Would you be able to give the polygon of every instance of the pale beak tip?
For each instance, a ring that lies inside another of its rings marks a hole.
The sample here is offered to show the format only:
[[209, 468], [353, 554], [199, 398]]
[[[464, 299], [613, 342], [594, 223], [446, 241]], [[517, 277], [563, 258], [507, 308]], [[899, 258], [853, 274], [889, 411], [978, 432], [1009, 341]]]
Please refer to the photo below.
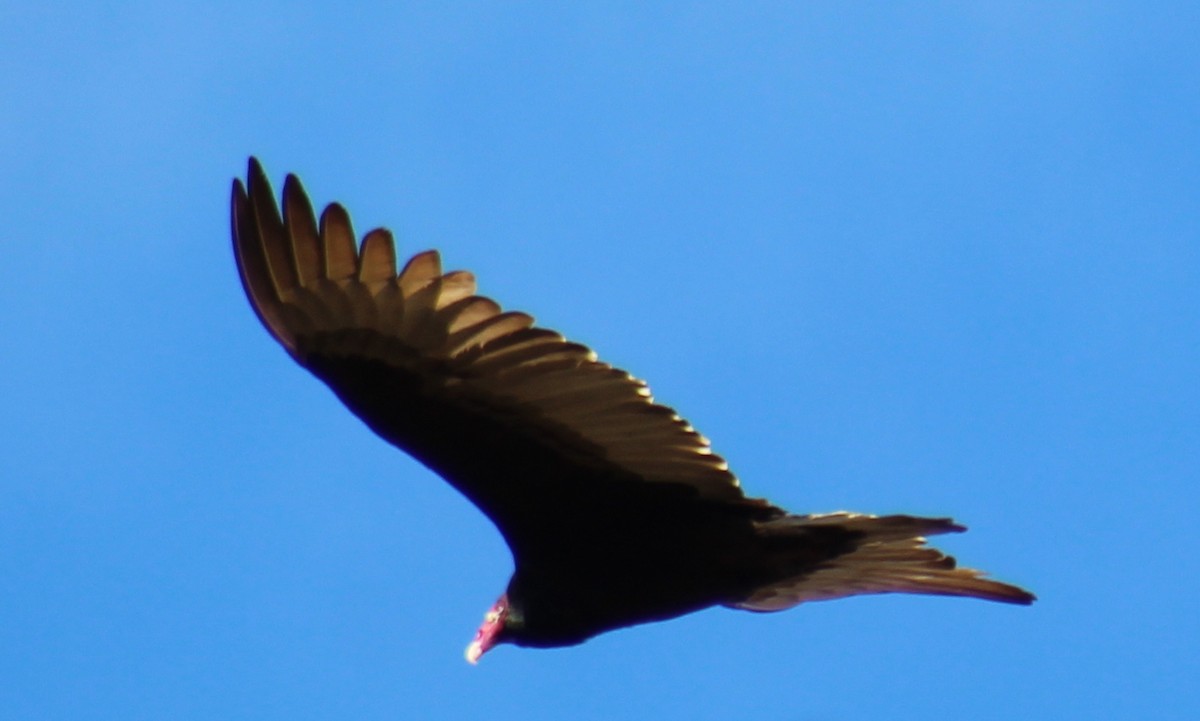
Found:
[[476, 666], [483, 653], [482, 645], [476, 642], [472, 642], [465, 650], [465, 658], [467, 662]]

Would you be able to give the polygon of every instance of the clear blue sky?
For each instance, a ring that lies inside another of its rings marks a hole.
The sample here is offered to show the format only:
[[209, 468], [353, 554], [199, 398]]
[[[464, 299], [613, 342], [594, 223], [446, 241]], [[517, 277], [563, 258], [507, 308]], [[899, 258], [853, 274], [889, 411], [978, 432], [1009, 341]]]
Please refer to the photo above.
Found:
[[[4, 216], [0, 325], [0, 717], [16, 719], [735, 719], [1197, 719], [1197, 511], [1200, 505], [1200, 13], [1194, 3], [864, 3], [363, 3], [145, 3], [0, 7], [0, 204]], [[473, 269], [484, 292], [597, 349], [604, 359], [635, 372], [711, 438], [751, 492], [798, 511], [850, 510], [952, 515], [972, 529], [941, 544], [964, 562], [1035, 590], [1042, 600], [1026, 609], [963, 600], [886, 596], [813, 604], [772, 616], [718, 610], [611, 634], [567, 650], [497, 649], [473, 669], [460, 654], [511, 571], [508, 551], [485, 518], [437, 478], [376, 438], [268, 338], [242, 296], [228, 242], [228, 185], [254, 153], [279, 185], [285, 172], [299, 172], [317, 202], [344, 201], [361, 230], [388, 224], [405, 252], [439, 247], [449, 267]]]

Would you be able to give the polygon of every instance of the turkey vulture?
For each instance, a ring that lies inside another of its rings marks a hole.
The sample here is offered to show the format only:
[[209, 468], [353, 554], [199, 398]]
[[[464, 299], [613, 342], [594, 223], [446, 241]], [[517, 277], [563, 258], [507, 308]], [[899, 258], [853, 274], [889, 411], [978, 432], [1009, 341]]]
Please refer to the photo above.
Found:
[[543, 648], [572, 645], [612, 629], [671, 618], [716, 605], [758, 611], [778, 611], [808, 601], [878, 593], [938, 594], [1030, 605], [1033, 594], [956, 566], [953, 558], [925, 545], [924, 536], [966, 530], [949, 519], [840, 513], [795, 516], [764, 500], [746, 497], [724, 460], [710, 450], [709, 442], [671, 409], [654, 402], [645, 383], [598, 360], [592, 351], [477, 293], [474, 276], [462, 271], [443, 273], [435, 250], [417, 254], [398, 272], [391, 233], [372, 229], [357, 246], [347, 211], [331, 203], [318, 221], [297, 177], [289, 175], [284, 183], [281, 214], [261, 164], [250, 158], [247, 185], [233, 181], [232, 228], [235, 255], [246, 294], [261, 322], [293, 359], [323, 381], [369, 428], [440, 475], [493, 520], [512, 551], [515, 570], [506, 590], [490, 610], [465, 655], [472, 663], [498, 642]]

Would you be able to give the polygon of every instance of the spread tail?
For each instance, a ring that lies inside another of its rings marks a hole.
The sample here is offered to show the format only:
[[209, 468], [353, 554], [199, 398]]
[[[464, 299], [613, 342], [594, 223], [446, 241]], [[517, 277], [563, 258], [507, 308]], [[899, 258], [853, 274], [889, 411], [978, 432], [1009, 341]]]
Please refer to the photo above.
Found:
[[1018, 587], [984, 578], [981, 571], [957, 567], [954, 558], [926, 545], [924, 536], [966, 531], [948, 518], [924, 518], [900, 515], [880, 517], [846, 512], [812, 516], [791, 516], [768, 522], [769, 532], [785, 534], [792, 529], [802, 533], [825, 529], [846, 531], [853, 539], [849, 550], [819, 564], [812, 570], [759, 588], [746, 599], [730, 606], [753, 611], [779, 611], [806, 601], [826, 600], [861, 594], [902, 593], [960, 596], [1027, 605], [1036, 600], [1034, 595]]

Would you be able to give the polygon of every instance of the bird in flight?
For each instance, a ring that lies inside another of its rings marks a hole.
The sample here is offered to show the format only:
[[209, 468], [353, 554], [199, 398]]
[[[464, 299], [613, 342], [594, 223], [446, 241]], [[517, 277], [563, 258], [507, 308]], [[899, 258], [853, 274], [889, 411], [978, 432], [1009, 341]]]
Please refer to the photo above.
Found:
[[477, 293], [474, 276], [464, 271], [443, 273], [436, 250], [415, 254], [399, 271], [392, 236], [386, 229], [373, 229], [357, 244], [346, 209], [336, 203], [327, 206], [318, 221], [298, 178], [288, 175], [282, 192], [282, 214], [261, 165], [251, 157], [246, 185], [235, 179], [232, 191], [232, 241], [244, 290], [259, 320], [295, 361], [322, 380], [372, 430], [444, 478], [495, 523], [514, 555], [514, 574], [465, 652], [472, 664], [497, 643], [552, 648], [577, 644], [605, 631], [671, 618], [717, 605], [762, 612], [783, 610], [804, 602], [862, 594], [901, 593], [959, 596], [1026, 605], [1036, 598], [1022, 588], [988, 579], [925, 543], [925, 536], [966, 530], [948, 518], [849, 513], [798, 515], [742, 493], [738, 480], [705, 439], [672, 409], [654, 402], [645, 383], [599, 360], [594, 352]]

